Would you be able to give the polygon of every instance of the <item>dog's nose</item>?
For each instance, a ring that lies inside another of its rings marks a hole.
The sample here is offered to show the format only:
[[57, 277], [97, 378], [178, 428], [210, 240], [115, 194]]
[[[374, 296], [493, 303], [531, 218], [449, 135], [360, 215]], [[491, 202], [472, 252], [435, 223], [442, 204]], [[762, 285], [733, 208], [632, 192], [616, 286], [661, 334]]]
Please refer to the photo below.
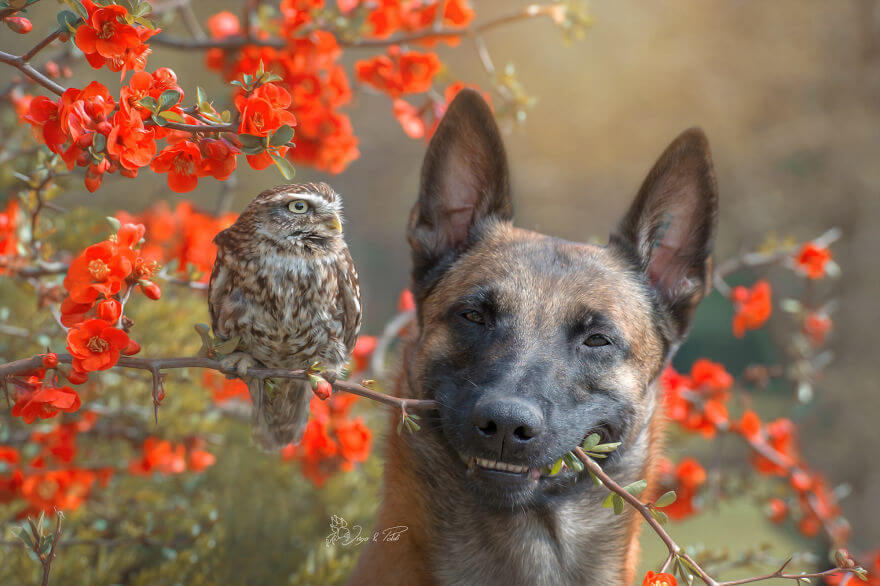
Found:
[[507, 450], [530, 442], [540, 435], [544, 427], [543, 414], [537, 405], [525, 399], [516, 397], [506, 397], [504, 398], [488, 398], [480, 401], [476, 404], [472, 413], [472, 421], [475, 439], [485, 447], [500, 452], [503, 445]]

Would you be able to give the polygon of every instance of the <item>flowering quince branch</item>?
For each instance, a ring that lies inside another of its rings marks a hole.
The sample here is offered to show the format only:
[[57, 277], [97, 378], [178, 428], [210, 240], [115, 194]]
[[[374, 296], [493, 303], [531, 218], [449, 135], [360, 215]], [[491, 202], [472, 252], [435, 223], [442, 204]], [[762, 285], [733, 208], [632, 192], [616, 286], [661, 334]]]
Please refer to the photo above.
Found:
[[[115, 366], [119, 368], [125, 368], [149, 371], [153, 377], [155, 389], [162, 384], [155, 381], [161, 376], [161, 371], [174, 369], [195, 368], [214, 370], [226, 375], [237, 376], [234, 371], [224, 370], [219, 361], [205, 357], [141, 358], [120, 357]], [[331, 385], [335, 390], [356, 395], [384, 404], [406, 410], [422, 411], [436, 409], [436, 403], [431, 400], [409, 399], [392, 396], [356, 383], [336, 379]], [[13, 376], [33, 371], [40, 368], [45, 355], [38, 355], [0, 365], [0, 380], [6, 380]], [[263, 380], [275, 378], [309, 379], [310, 371], [301, 369], [296, 370], [280, 369], [250, 368], [247, 373], [247, 377]], [[57, 354], [57, 362], [61, 364], [71, 364], [74, 357], [68, 354]]]
[[46, 534], [45, 529], [45, 522], [43, 512], [36, 521], [28, 518], [28, 527], [18, 527], [18, 537], [25, 546], [32, 551], [39, 561], [42, 567], [42, 575], [41, 582], [42, 586], [49, 586], [51, 569], [61, 537], [63, 512], [55, 510], [56, 524], [54, 532]]
[[[694, 572], [708, 586], [731, 586], [779, 578], [795, 580], [799, 583], [808, 579], [846, 572], [853, 574], [864, 580], [865, 571], [848, 564], [830, 569], [822, 572], [809, 574], [785, 574], [784, 570], [791, 560], [786, 561], [783, 566], [773, 573], [750, 578], [720, 582], [713, 578], [689, 555], [674, 540], [662, 526], [661, 521], [663, 517], [657, 514], [656, 510], [661, 499], [652, 504], [644, 504], [637, 497], [639, 489], [632, 486], [623, 487], [606, 474], [599, 464], [578, 445], [573, 451], [577, 458], [588, 470], [590, 474], [615, 495], [635, 509], [645, 520], [662, 541], [669, 551], [669, 555], [661, 570], [660, 575], [664, 574], [670, 563], [677, 561], [683, 572], [687, 570]], [[615, 513], [620, 514], [622, 506], [615, 505]]]

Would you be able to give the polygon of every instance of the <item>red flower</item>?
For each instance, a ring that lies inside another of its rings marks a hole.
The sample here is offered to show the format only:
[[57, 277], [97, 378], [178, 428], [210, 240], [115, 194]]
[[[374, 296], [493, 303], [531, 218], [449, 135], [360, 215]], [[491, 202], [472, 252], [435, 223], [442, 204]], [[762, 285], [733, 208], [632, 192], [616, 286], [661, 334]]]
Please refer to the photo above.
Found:
[[18, 450], [14, 448], [0, 445], [0, 462], [5, 462], [9, 464], [18, 464], [20, 457]]
[[768, 518], [774, 523], [780, 523], [787, 517], [788, 511], [788, 507], [784, 501], [778, 498], [773, 498], [768, 501], [766, 509]]
[[216, 179], [222, 181], [228, 179], [237, 166], [237, 160], [236, 156], [240, 151], [222, 139], [204, 139], [199, 143], [203, 154], [203, 166], [200, 175], [211, 175]]
[[[34, 129], [35, 138], [42, 141], [53, 152], [59, 153], [68, 139], [66, 132], [62, 128], [60, 122], [60, 109], [58, 103], [44, 96], [37, 96], [32, 99], [27, 113], [23, 116], [24, 120], [30, 123]], [[36, 130], [40, 130], [40, 136], [37, 135]]]
[[130, 252], [120, 251], [114, 242], [105, 241], [88, 247], [82, 254], [73, 261], [63, 282], [64, 286], [70, 293], [69, 297], [72, 302], [80, 304], [93, 303], [100, 294], [109, 297], [119, 292], [125, 280], [132, 271], [132, 261]]
[[736, 311], [733, 320], [733, 332], [736, 337], [742, 338], [746, 330], [753, 330], [762, 327], [772, 313], [771, 294], [770, 284], [765, 280], [759, 280], [753, 286], [751, 290], [742, 286], [735, 287], [731, 294], [731, 298], [734, 303]]
[[432, 53], [420, 53], [412, 51], [401, 54], [399, 48], [392, 46], [388, 51], [388, 55], [379, 55], [370, 59], [356, 62], [355, 66], [357, 78], [367, 84], [396, 98], [405, 93], [417, 93], [427, 91], [431, 86], [434, 76], [441, 70], [441, 64], [436, 54]]
[[189, 140], [183, 140], [165, 147], [151, 163], [150, 168], [157, 173], [168, 173], [167, 184], [172, 191], [179, 193], [184, 193], [192, 190], [197, 186], [199, 173], [203, 164], [202, 154], [197, 144]]
[[80, 396], [71, 388], [67, 386], [58, 388], [40, 386], [36, 391], [25, 393], [20, 393], [12, 410], [13, 417], [21, 417], [25, 423], [33, 423], [36, 418], [45, 419], [56, 417], [59, 412], [74, 412], [80, 408], [81, 404]]
[[131, 111], [127, 114], [120, 109], [114, 116], [112, 129], [107, 137], [106, 151], [124, 168], [136, 173], [139, 168], [147, 166], [155, 155], [157, 150], [153, 128], [145, 127], [142, 118], [137, 112]]
[[187, 455], [187, 465], [189, 470], [193, 472], [201, 472], [214, 465], [216, 458], [213, 454], [198, 448], [192, 448]]
[[832, 321], [830, 317], [823, 313], [813, 312], [809, 312], [805, 315], [802, 327], [802, 331], [809, 341], [815, 346], [820, 346], [824, 343], [827, 336], [832, 327]]
[[106, 64], [112, 71], [122, 71], [123, 76], [128, 69], [140, 70], [144, 68], [147, 55], [152, 51], [145, 42], [160, 31], [129, 25], [123, 21], [128, 14], [127, 8], [111, 4], [106, 6], [96, 5], [90, 0], [82, 0], [89, 16], [85, 23], [78, 27], [75, 34], [75, 43], [84, 54], [92, 67], [98, 69]]
[[203, 375], [203, 386], [211, 391], [214, 403], [222, 403], [234, 399], [250, 402], [251, 398], [246, 384], [240, 379], [228, 379], [216, 373], [206, 370]]
[[645, 577], [642, 586], [677, 586], [677, 580], [673, 575], [666, 573], [655, 574], [653, 571], [649, 571]]
[[762, 435], [762, 426], [761, 421], [757, 414], [751, 410], [747, 410], [743, 414], [736, 428], [748, 441], [753, 442], [759, 440]]
[[112, 298], [100, 301], [97, 305], [96, 311], [98, 318], [109, 323], [116, 323], [121, 315], [122, 307], [121, 303], [117, 300]]
[[426, 133], [426, 125], [425, 121], [422, 117], [423, 111], [418, 109], [403, 99], [395, 99], [393, 102], [393, 113], [403, 129], [406, 135], [412, 138], [423, 138]]
[[240, 34], [241, 29], [238, 17], [229, 11], [222, 11], [210, 17], [206, 23], [210, 33], [213, 38], [224, 38]]
[[334, 431], [340, 446], [340, 452], [343, 458], [351, 462], [361, 462], [366, 460], [369, 456], [371, 440], [371, 432], [359, 417], [352, 421], [339, 422], [335, 427]]
[[777, 453], [777, 458], [780, 462], [775, 461], [758, 454], [753, 455], [753, 464], [758, 471], [763, 474], [785, 475], [791, 467], [795, 465], [799, 459], [799, 453], [797, 444], [796, 427], [789, 419], [781, 418], [766, 425], [765, 430], [768, 445]]
[[821, 247], [811, 242], [807, 242], [801, 249], [795, 258], [796, 267], [808, 277], [812, 279], [818, 279], [822, 277], [826, 274], [827, 264], [832, 258], [832, 254], [827, 248]]
[[692, 383], [695, 389], [710, 393], [717, 395], [721, 398], [726, 397], [726, 391], [733, 385], [733, 377], [727, 372], [722, 364], [706, 359], [698, 359], [692, 366], [690, 375]]
[[379, 340], [373, 336], [362, 335], [358, 337], [356, 344], [352, 352], [352, 358], [354, 362], [354, 372], [359, 372], [367, 370], [372, 355], [375, 350]]
[[[18, 243], [17, 234], [19, 205], [17, 200], [13, 198], [9, 200], [4, 210], [0, 211], [0, 256], [12, 257], [18, 255], [18, 250], [17, 245]], [[0, 275], [5, 271], [0, 267]]]
[[60, 308], [61, 316], [61, 323], [66, 327], [72, 327], [84, 320], [86, 315], [93, 308], [93, 302], [85, 303], [76, 303], [68, 297], [62, 301]]
[[415, 310], [415, 303], [414, 298], [412, 292], [408, 289], [404, 289], [400, 294], [398, 300], [397, 309], [399, 313]]
[[73, 368], [81, 372], [89, 372], [109, 369], [118, 362], [120, 354], [129, 349], [130, 340], [127, 334], [122, 330], [114, 327], [108, 322], [98, 319], [90, 319], [70, 329], [67, 338], [68, 344], [67, 348], [73, 356]]
[[133, 461], [129, 466], [129, 471], [135, 475], [147, 475], [157, 472], [163, 475], [179, 474], [186, 471], [185, 446], [181, 444], [173, 444], [168, 441], [151, 437], [146, 439], [142, 445], [142, 457], [138, 460]]

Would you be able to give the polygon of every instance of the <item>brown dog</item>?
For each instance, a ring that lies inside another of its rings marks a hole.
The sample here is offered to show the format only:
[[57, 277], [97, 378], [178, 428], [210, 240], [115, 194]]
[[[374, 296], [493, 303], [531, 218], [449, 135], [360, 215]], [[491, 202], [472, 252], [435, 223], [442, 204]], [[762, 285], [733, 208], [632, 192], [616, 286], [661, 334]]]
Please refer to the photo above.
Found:
[[350, 584], [569, 584], [590, 585], [631, 584], [637, 560], [637, 520], [630, 509], [618, 517], [600, 504], [608, 491], [569, 469], [551, 477], [540, 472], [595, 431], [622, 445], [602, 467], [622, 485], [651, 475], [651, 463], [660, 448], [657, 378], [687, 333], [692, 313], [710, 285], [710, 256], [717, 216], [717, 193], [707, 141], [700, 129], [686, 130], [664, 152], [647, 177], [632, 206], [604, 247], [574, 243], [513, 227], [506, 156], [492, 113], [477, 92], [463, 91], [453, 101], [429, 145], [422, 171], [420, 195], [412, 212], [408, 234], [413, 260], [412, 287], [417, 303], [418, 327], [408, 342], [396, 388], [397, 396], [433, 399], [440, 405], [415, 434], [389, 435], [383, 494], [376, 528], [407, 526], [396, 542], [372, 541], [363, 553]]

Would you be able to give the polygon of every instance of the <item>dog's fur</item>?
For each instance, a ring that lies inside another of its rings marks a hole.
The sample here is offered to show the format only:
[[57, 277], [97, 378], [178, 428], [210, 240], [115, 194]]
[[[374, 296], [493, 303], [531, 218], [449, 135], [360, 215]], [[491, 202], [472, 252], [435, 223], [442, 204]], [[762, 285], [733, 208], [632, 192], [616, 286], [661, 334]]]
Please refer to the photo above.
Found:
[[[398, 541], [368, 543], [350, 584], [564, 584], [597, 585], [632, 583], [636, 563], [638, 521], [629, 507], [620, 517], [600, 505], [608, 491], [593, 484], [585, 474], [564, 469], [558, 476], [537, 478], [535, 470], [552, 463], [594, 431], [623, 444], [602, 467], [621, 484], [652, 477], [652, 462], [660, 447], [661, 417], [657, 415], [657, 378], [688, 331], [691, 316], [710, 283], [710, 253], [716, 225], [717, 194], [707, 140], [698, 128], [684, 132], [662, 153], [629, 210], [604, 247], [569, 242], [513, 227], [506, 156], [491, 112], [477, 92], [463, 91], [454, 99], [428, 147], [422, 173], [420, 194], [411, 216], [408, 236], [413, 258], [412, 287], [417, 303], [417, 326], [406, 346], [396, 389], [397, 396], [434, 399], [439, 411], [423, 417], [419, 433], [389, 436], [383, 493], [376, 529], [408, 526]], [[474, 457], [530, 467], [525, 474], [489, 470], [474, 463]]]

